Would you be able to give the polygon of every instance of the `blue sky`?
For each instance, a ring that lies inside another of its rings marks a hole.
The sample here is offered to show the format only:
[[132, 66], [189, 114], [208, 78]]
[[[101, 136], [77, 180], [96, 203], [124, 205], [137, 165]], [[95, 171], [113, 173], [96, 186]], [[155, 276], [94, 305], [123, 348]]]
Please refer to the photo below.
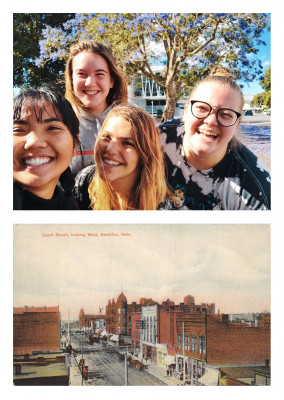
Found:
[[[265, 41], [266, 42], [266, 46], [263, 45], [259, 47], [260, 51], [255, 55], [253, 55], [253, 58], [259, 59], [260, 58], [262, 62], [264, 69], [264, 71], [270, 66], [271, 62], [271, 32], [267, 31], [262, 35], [261, 39]], [[239, 84], [243, 84], [244, 86], [242, 90], [244, 95], [252, 94], [254, 95], [260, 93], [264, 91], [262, 87], [259, 83], [259, 81], [255, 81], [251, 83], [247, 83], [240, 81], [236, 82]]]

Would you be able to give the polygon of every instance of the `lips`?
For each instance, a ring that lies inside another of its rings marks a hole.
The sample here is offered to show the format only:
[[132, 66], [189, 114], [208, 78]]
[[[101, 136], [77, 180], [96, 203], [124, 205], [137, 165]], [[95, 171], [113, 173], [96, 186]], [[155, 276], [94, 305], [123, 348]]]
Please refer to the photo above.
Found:
[[205, 136], [214, 140], [219, 136], [219, 135], [213, 132], [205, 130], [200, 129], [197, 131], [199, 135], [200, 134], [201, 134]]
[[35, 157], [23, 158], [22, 161], [23, 164], [29, 166], [34, 166], [32, 167], [40, 166], [46, 164], [50, 162], [55, 158], [51, 157], [48, 157], [44, 156], [46, 157]]
[[83, 93], [87, 95], [95, 95], [99, 93], [99, 90], [84, 90]]
[[115, 160], [107, 159], [103, 159], [104, 164], [105, 164], [112, 167], [123, 165], [124, 165], [124, 164]]

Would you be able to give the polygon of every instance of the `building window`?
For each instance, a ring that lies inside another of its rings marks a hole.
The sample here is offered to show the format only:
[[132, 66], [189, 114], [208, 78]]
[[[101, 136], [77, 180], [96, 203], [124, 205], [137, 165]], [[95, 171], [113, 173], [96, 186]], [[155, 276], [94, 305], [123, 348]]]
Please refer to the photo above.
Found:
[[185, 335], [184, 340], [185, 341], [184, 346], [185, 350], [190, 350], [189, 336], [187, 335]]
[[199, 353], [204, 354], [205, 354], [205, 338], [204, 336], [200, 336], [198, 337], [199, 347]]
[[121, 309], [119, 307], [118, 312], [119, 315], [121, 313]]
[[197, 352], [197, 337], [194, 335], [192, 335], [191, 338], [191, 351], [196, 352]]
[[125, 317], [122, 317], [122, 322], [125, 323]]
[[122, 332], [124, 335], [125, 331], [125, 328], [123, 326], [122, 328]]
[[122, 313], [125, 314], [126, 314], [126, 310], [124, 309], [122, 309]]
[[120, 327], [118, 325], [117, 329], [117, 333], [120, 334]]
[[117, 317], [117, 322], [120, 323], [120, 317]]
[[178, 334], [178, 348], [182, 348], [182, 335], [180, 334]]

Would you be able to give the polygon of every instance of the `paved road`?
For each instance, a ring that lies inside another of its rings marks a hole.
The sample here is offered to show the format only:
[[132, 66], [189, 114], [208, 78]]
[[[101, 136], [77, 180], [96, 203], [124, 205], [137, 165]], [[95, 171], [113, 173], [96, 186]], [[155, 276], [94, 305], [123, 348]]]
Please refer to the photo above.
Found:
[[[77, 359], [78, 364], [81, 358], [81, 347], [83, 347], [83, 358], [85, 359], [85, 363], [88, 367], [88, 380], [84, 381], [84, 385], [109, 386], [125, 386], [125, 363], [123, 357], [118, 354], [113, 348], [108, 348], [95, 343], [92, 345], [87, 341], [84, 334], [77, 334], [72, 336], [72, 346], [75, 353], [77, 353], [76, 359]], [[166, 385], [163, 382], [151, 375], [145, 371], [139, 371], [133, 367], [128, 367], [128, 386], [157, 386]]]
[[257, 125], [268, 126], [270, 126], [271, 122], [271, 116], [260, 114], [256, 114], [252, 116], [242, 116], [242, 123], [249, 123]]

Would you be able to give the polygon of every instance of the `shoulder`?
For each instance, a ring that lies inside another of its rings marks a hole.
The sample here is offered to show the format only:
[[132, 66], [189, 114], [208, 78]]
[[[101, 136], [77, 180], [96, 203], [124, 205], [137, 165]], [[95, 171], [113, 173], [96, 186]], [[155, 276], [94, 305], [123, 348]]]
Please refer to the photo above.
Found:
[[168, 120], [159, 125], [159, 128], [161, 133], [165, 133], [169, 136], [174, 135], [178, 136], [184, 133], [184, 125], [183, 121], [179, 118], [174, 118], [169, 120]]
[[73, 191], [73, 194], [75, 198], [79, 205], [80, 210], [81, 209], [88, 209], [90, 203], [89, 199], [88, 188], [92, 180], [95, 173], [95, 166], [93, 165], [85, 168], [78, 173], [75, 178], [75, 183]]
[[77, 202], [77, 201], [72, 193], [67, 193], [58, 185], [57, 185], [55, 190], [54, 197], [54, 209], [65, 210], [79, 210], [79, 206]]
[[84, 184], [87, 183], [89, 184], [91, 181], [95, 172], [95, 166], [93, 165], [91, 165], [79, 171], [75, 178], [75, 186], [79, 186]]
[[159, 205], [157, 209], [160, 210], [177, 210], [178, 208], [174, 201], [168, 196], [159, 204]]
[[13, 184], [13, 210], [20, 210], [22, 209], [23, 193], [22, 189], [17, 185], [14, 182]]
[[231, 151], [232, 155], [235, 159], [236, 165], [236, 169], [240, 170], [239, 174], [242, 181], [242, 185], [243, 191], [249, 193], [256, 199], [258, 199], [259, 203], [258, 208], [260, 207], [270, 209], [271, 187], [271, 178], [270, 173], [264, 163], [251, 151], [244, 145], [241, 145]]

